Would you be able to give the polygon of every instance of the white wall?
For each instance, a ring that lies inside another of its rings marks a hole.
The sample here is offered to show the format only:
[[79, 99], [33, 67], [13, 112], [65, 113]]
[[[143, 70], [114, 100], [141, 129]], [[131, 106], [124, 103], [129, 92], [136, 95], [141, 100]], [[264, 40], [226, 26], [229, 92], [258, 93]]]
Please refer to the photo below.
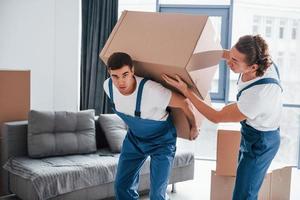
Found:
[[17, 69], [31, 69], [31, 108], [42, 110], [69, 110], [74, 111], [79, 109], [79, 73], [80, 65], [79, 61], [80, 51], [80, 27], [81, 23], [80, 21], [81, 15], [80, 0], [28, 0], [24, 1], [16, 0], [0, 0], [0, 68]]
[[55, 57], [54, 87], [54, 108], [57, 110], [79, 110], [80, 96], [80, 66], [81, 44], [81, 8], [80, 4], [81, 0], [56, 0], [56, 4], [55, 13], [56, 17], [55, 24], [55, 53], [56, 59]]

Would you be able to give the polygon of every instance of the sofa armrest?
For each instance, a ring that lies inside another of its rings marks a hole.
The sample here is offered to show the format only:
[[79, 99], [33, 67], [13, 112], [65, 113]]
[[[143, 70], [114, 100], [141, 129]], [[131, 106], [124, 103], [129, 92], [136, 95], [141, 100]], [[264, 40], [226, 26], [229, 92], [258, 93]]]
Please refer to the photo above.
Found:
[[7, 122], [3, 124], [2, 129], [2, 151], [1, 149], [2, 157], [2, 161], [3, 163], [7, 161], [10, 157], [23, 156], [29, 155], [28, 154], [27, 147], [27, 129], [28, 121], [16, 121], [14, 122]]
[[103, 130], [100, 125], [99, 120], [99, 116], [96, 116], [95, 119], [95, 125], [96, 137], [96, 141], [97, 149], [109, 148], [109, 146]]
[[3, 189], [2, 191], [6, 194], [10, 193], [9, 186], [8, 176], [8, 172], [6, 171], [2, 168], [9, 158], [14, 157], [20, 156], [24, 156], [28, 155], [27, 148], [27, 126], [28, 122], [26, 121], [16, 121], [12, 122], [9, 122], [3, 123], [2, 128], [2, 140], [0, 140], [2, 142], [1, 146], [1, 150], [0, 171], [0, 180], [2, 184]]

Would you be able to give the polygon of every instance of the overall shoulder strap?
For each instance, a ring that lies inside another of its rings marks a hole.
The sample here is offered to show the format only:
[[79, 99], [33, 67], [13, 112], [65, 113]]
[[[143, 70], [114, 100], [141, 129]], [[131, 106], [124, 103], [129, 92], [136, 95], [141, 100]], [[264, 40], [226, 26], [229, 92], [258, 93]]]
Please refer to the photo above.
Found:
[[110, 98], [112, 105], [113, 109], [115, 109], [115, 107], [113, 95], [113, 87], [112, 80], [110, 77], [109, 82], [109, 92]]
[[141, 115], [141, 109], [140, 111], [141, 105], [142, 96], [144, 85], [148, 79], [144, 78], [145, 79], [142, 79], [139, 85], [137, 96], [136, 102], [135, 115], [136, 117], [140, 117]]
[[279, 70], [276, 64], [274, 62], [273, 64], [275, 69], [279, 80], [280, 80], [280, 75]]
[[241, 97], [242, 92], [252, 87], [257, 85], [268, 84], [277, 84], [281, 89], [282, 91], [282, 88], [278, 80], [273, 78], [264, 78], [262, 79], [261, 79], [250, 84], [238, 92], [237, 96], [237, 100], [239, 100], [240, 95]]

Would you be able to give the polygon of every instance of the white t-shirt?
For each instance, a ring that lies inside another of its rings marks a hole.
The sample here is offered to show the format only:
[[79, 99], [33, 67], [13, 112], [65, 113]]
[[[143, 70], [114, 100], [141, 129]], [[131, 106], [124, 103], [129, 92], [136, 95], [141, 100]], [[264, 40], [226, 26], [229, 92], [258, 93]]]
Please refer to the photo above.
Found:
[[[263, 84], [261, 85], [256, 85], [243, 91], [238, 101], [237, 100], [237, 105], [241, 113], [243, 113], [247, 118], [246, 123], [254, 128], [258, 130], [265, 131], [273, 130], [277, 129], [280, 125], [280, 120], [282, 113], [282, 92], [280, 87], [276, 84]], [[249, 81], [243, 82], [241, 77], [238, 83], [238, 91], [239, 91], [248, 85], [260, 79], [265, 78], [274, 78], [278, 80], [278, 76], [275, 69], [274, 65], [270, 66], [262, 77], [259, 77]]]
[[[172, 92], [158, 83], [150, 80], [145, 83], [142, 94], [141, 107], [141, 118], [145, 119], [149, 119], [153, 120], [162, 121], [166, 120], [168, 116], [168, 112], [165, 111], [171, 99]], [[131, 94], [126, 96], [121, 94], [118, 90], [113, 83], [113, 96], [116, 110], [119, 112], [124, 113], [131, 116], [135, 116], [134, 115], [136, 104], [137, 94], [140, 82], [143, 78], [135, 76], [137, 83], [135, 91]], [[108, 84], [110, 79], [106, 79], [103, 86], [108, 97], [110, 97]]]

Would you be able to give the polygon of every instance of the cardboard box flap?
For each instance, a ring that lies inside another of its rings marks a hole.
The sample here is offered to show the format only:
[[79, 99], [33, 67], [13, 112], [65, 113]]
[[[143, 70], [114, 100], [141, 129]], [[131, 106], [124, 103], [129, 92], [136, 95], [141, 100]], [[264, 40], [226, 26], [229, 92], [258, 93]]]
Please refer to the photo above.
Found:
[[220, 42], [220, 35], [215, 31], [212, 23], [210, 19], [208, 18], [200, 36], [196, 46], [195, 46], [193, 54], [213, 50], [222, 50], [222, 48]]
[[216, 31], [211, 31], [215, 29], [214, 28], [212, 22], [209, 20], [207, 20], [204, 28], [194, 49], [193, 55], [192, 56], [188, 64], [187, 69], [190, 71], [198, 70], [201, 69], [218, 65], [222, 57], [223, 51], [220, 42], [220, 37]]
[[[120, 19], [109, 38], [109, 42], [108, 42], [99, 56], [106, 62], [109, 56], [114, 52], [120, 51], [128, 53], [136, 61], [141, 61], [149, 63], [167, 65], [167, 66], [183, 68], [186, 66], [195, 49], [195, 45], [199, 39], [202, 32], [206, 24], [208, 16], [201, 16], [181, 14], [167, 13], [139, 12], [124, 11]], [[137, 51], [140, 49], [144, 49], [141, 51]], [[172, 35], [170, 38], [170, 32]]]
[[188, 67], [189, 71], [192, 71], [199, 70], [211, 67], [218, 65], [222, 57], [223, 51], [221, 50], [213, 50], [209, 51], [201, 52], [193, 54]]
[[[211, 67], [200, 70], [188, 72], [193, 82], [196, 87], [194, 90], [194, 91], [196, 90], [199, 91], [195, 94], [200, 94], [202, 95], [198, 95], [203, 99], [203, 97], [207, 96], [211, 88], [211, 83], [213, 79], [217, 66], [213, 66], [215, 67]], [[184, 80], [186, 80], [185, 78]]]
[[186, 68], [189, 72], [189, 74], [195, 85], [197, 89], [202, 96], [206, 96], [211, 88], [211, 83], [213, 79], [219, 63], [222, 57], [223, 52], [220, 43], [220, 39], [216, 32], [211, 21], [207, 20], [204, 28], [196, 45], [192, 56]]

